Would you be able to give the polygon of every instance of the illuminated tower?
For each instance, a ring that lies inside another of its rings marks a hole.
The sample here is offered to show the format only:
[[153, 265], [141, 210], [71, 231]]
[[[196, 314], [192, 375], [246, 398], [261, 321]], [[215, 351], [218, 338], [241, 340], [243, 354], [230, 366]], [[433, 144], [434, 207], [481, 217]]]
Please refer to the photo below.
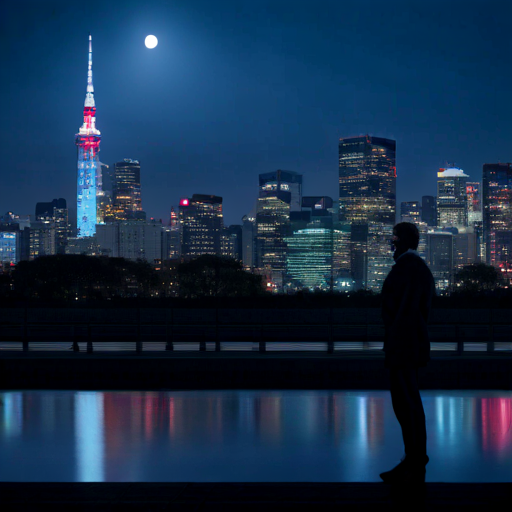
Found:
[[92, 38], [89, 34], [88, 75], [86, 96], [84, 106], [84, 121], [75, 137], [75, 141], [78, 151], [77, 203], [77, 236], [81, 238], [94, 236], [97, 222], [97, 193], [101, 188], [101, 169], [98, 155], [100, 140], [100, 131], [96, 129], [94, 92], [92, 76]]

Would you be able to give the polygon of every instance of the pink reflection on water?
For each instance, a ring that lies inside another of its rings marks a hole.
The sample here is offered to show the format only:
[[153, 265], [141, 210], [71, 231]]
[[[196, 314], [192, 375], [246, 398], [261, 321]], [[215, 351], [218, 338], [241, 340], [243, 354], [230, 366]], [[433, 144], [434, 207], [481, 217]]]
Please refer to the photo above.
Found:
[[481, 398], [482, 429], [482, 445], [484, 453], [493, 452], [500, 452], [512, 448], [512, 398]]

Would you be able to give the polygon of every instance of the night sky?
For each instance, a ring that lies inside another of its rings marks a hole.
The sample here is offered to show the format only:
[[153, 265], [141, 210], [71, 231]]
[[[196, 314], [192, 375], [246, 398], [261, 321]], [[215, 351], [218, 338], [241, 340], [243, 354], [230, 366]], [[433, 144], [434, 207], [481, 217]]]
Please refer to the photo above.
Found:
[[[225, 224], [237, 223], [255, 206], [258, 174], [281, 168], [304, 174], [304, 195], [337, 195], [337, 139], [367, 133], [397, 140], [398, 202], [435, 194], [437, 168], [453, 161], [475, 180], [481, 180], [482, 163], [512, 161], [512, 39], [511, 34], [512, 4], [511, 0], [375, 1], [184, 0], [168, 1], [21, 1], [0, 3], [0, 39], [3, 59], [0, 85], [1, 117], [0, 215], [9, 210], [33, 216], [36, 202], [64, 196], [71, 208], [75, 206], [77, 153], [73, 138], [81, 124], [86, 89], [88, 34], [93, 33], [93, 68], [98, 129], [102, 132], [100, 160], [109, 165], [124, 158], [140, 159], [143, 206], [150, 216], [168, 221], [170, 207], [196, 192], [224, 196]], [[160, 42], [153, 51], [144, 47], [144, 37], [154, 33]]]

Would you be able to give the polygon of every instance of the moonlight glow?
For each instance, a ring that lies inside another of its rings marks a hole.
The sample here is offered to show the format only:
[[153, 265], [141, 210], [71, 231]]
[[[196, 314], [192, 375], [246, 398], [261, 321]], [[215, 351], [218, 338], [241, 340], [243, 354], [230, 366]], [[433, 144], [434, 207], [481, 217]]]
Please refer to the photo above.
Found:
[[145, 45], [147, 48], [152, 49], [156, 47], [158, 43], [158, 39], [153, 35], [148, 35], [145, 39]]

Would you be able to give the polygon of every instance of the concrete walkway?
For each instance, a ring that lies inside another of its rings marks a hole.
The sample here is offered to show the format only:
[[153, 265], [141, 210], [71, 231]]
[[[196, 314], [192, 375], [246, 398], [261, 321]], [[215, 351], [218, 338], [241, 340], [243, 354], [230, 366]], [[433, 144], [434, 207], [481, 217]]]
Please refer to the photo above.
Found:
[[[382, 352], [367, 354], [358, 353], [278, 352], [209, 352], [113, 353], [31, 352], [0, 352], [0, 389], [71, 389], [75, 390], [128, 389], [151, 390], [160, 389], [387, 389], [389, 385]], [[428, 366], [420, 370], [420, 384], [423, 389], [512, 389], [512, 358], [510, 354], [485, 354], [443, 355], [434, 353]]]
[[[0, 484], [2, 510], [93, 511], [132, 511], [232, 511], [240, 512], [265, 510], [294, 511], [371, 511], [384, 512], [388, 510], [430, 511], [439, 512], [497, 510], [489, 507], [509, 507], [512, 496], [512, 483], [470, 484], [429, 483], [416, 489], [409, 485], [399, 488], [377, 483], [4, 483]], [[399, 497], [405, 490], [407, 495]]]

